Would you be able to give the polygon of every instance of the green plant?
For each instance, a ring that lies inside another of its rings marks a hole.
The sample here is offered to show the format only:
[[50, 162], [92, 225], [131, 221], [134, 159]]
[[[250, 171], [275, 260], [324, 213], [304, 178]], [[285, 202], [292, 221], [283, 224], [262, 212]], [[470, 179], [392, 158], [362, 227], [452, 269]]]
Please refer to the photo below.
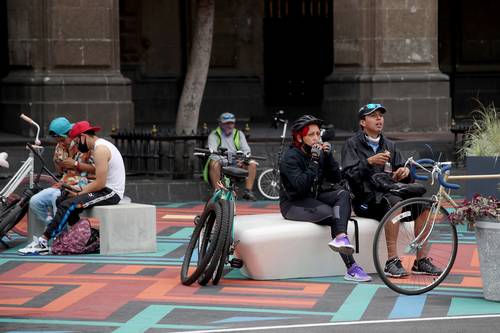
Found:
[[473, 111], [474, 119], [473, 125], [464, 142], [464, 145], [460, 152], [464, 156], [492, 156], [497, 158], [500, 157], [500, 119], [493, 103], [487, 106], [478, 101], [479, 108]]
[[470, 201], [464, 200], [463, 204], [452, 213], [449, 216], [450, 222], [454, 224], [467, 224], [469, 229], [473, 228], [477, 220], [482, 219], [495, 220], [500, 223], [500, 202], [494, 197], [484, 197], [478, 194], [476, 194]]

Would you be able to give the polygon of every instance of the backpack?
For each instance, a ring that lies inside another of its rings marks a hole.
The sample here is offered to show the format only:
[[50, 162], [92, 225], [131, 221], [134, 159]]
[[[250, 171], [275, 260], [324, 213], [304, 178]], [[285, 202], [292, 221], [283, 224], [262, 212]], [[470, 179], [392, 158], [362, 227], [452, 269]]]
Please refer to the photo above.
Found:
[[88, 219], [80, 219], [78, 222], [71, 226], [56, 237], [52, 244], [51, 249], [52, 254], [60, 255], [77, 254], [94, 253], [99, 252], [99, 230], [92, 228]]
[[412, 183], [408, 184], [406, 183], [396, 182], [389, 173], [380, 172], [372, 175], [370, 179], [370, 183], [375, 191], [383, 193], [391, 193], [399, 196], [404, 199], [422, 196], [426, 191], [425, 187], [419, 183]]

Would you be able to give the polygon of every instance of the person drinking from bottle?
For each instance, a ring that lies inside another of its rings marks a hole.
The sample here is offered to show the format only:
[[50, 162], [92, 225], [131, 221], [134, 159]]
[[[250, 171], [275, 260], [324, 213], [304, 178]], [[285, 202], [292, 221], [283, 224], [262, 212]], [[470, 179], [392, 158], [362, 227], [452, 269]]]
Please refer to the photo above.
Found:
[[280, 174], [282, 186], [280, 190], [280, 210], [284, 218], [289, 220], [309, 222], [330, 226], [332, 241], [327, 244], [332, 250], [339, 253], [346, 266], [347, 270], [344, 279], [353, 281], [364, 282], [371, 281], [371, 277], [357, 264], [353, 256], [354, 246], [350, 244], [347, 234], [347, 224], [351, 214], [350, 192], [339, 185], [341, 174], [338, 163], [333, 156], [331, 144], [327, 142], [321, 143], [320, 132], [321, 120], [311, 115], [304, 115], [295, 120], [291, 125], [293, 145], [285, 152], [280, 164]]
[[[357, 133], [347, 140], [342, 150], [342, 170], [344, 178], [348, 180], [351, 189], [354, 195], [353, 208], [357, 216], [372, 218], [380, 221], [391, 208], [405, 198], [393, 192], [384, 191], [376, 184], [374, 175], [386, 173], [396, 182], [408, 183], [412, 182], [410, 170], [404, 166], [404, 161], [394, 142], [386, 138], [382, 133], [384, 125], [384, 115], [387, 111], [383, 105], [372, 103], [359, 108], [358, 115], [360, 129]], [[384, 271], [385, 275], [394, 278], [400, 278], [410, 275], [404, 268], [398, 255], [396, 243], [400, 225], [392, 223], [385, 231], [388, 253], [388, 257]], [[440, 275], [441, 271], [432, 263], [432, 259], [426, 257], [426, 252], [420, 249], [412, 268], [412, 274]], [[426, 216], [422, 213], [415, 222], [416, 233], [420, 232]]]

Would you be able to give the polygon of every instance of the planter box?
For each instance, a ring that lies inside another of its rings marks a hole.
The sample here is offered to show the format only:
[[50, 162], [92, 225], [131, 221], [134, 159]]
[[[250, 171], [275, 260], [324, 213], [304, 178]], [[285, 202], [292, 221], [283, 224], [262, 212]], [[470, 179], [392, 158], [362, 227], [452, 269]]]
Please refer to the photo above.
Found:
[[[470, 200], [476, 192], [484, 196], [495, 196], [496, 198], [500, 198], [500, 180], [493, 180], [468, 180], [464, 182], [459, 182], [465, 184], [465, 197]], [[500, 169], [500, 158], [496, 159], [493, 157], [468, 157], [466, 159], [466, 169], [468, 175], [479, 174], [498, 174]]]
[[479, 255], [481, 276], [483, 284], [483, 292], [485, 300], [500, 301], [500, 280], [498, 276], [500, 268], [500, 222], [492, 219], [479, 222], [476, 222], [475, 227]]

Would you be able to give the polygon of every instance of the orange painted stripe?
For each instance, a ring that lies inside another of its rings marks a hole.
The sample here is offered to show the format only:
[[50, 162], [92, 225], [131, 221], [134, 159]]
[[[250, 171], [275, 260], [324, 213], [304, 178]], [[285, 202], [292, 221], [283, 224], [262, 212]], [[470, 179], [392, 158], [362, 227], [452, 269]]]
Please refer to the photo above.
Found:
[[136, 274], [144, 269], [144, 266], [126, 266], [114, 272], [116, 274]]
[[0, 304], [11, 305], [22, 305], [32, 300], [32, 297], [27, 297], [25, 298], [16, 298], [4, 299], [0, 299]]
[[48, 264], [43, 264], [30, 270], [20, 276], [26, 278], [39, 277], [43, 276], [44, 277], [57, 270], [67, 265], [68, 264], [61, 263], [63, 264], [53, 263], [46, 263]]
[[479, 256], [477, 248], [475, 248], [472, 255], [471, 262], [471, 267], [478, 267], [478, 269], [480, 264], [479, 261]]
[[[25, 290], [39, 292], [45, 292], [52, 288], [53, 287], [39, 286], [33, 286], [15, 285], [4, 285], [4, 287], [8, 287], [23, 290]], [[37, 282], [32, 282], [35, 283]]]
[[82, 299], [94, 293], [98, 290], [106, 286], [106, 283], [81, 283], [79, 287], [65, 294], [51, 302], [44, 307], [42, 307], [48, 311], [61, 311], [70, 306], [78, 302]]

